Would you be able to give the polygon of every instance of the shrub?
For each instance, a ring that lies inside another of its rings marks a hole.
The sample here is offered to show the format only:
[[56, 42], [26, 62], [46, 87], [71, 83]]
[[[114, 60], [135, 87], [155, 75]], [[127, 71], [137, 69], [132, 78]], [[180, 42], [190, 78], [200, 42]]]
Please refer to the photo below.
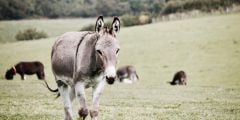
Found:
[[140, 23], [138, 17], [139, 16], [133, 15], [125, 15], [121, 17], [121, 22], [122, 20], [123, 26], [124, 26], [128, 27], [129, 26], [139, 25]]
[[23, 31], [19, 31], [15, 37], [16, 39], [20, 41], [23, 40], [30, 40], [37, 39], [46, 38], [49, 36], [43, 31], [37, 31], [37, 29], [35, 28], [31, 28], [27, 29]]
[[[83, 27], [80, 31], [95, 31], [95, 24], [90, 24], [88, 25]], [[105, 25], [103, 26], [110, 28], [111, 26], [111, 22], [105, 22]]]
[[140, 15], [139, 17], [139, 21], [141, 25], [148, 24], [152, 23], [152, 18], [150, 16], [146, 15]]
[[95, 24], [90, 24], [88, 25], [83, 27], [80, 31], [94, 31], [95, 27]]
[[152, 23], [152, 18], [150, 16], [146, 15], [125, 15], [121, 17], [121, 22], [122, 20], [123, 26], [129, 27], [127, 26], [130, 26], [141, 25], [148, 24]]

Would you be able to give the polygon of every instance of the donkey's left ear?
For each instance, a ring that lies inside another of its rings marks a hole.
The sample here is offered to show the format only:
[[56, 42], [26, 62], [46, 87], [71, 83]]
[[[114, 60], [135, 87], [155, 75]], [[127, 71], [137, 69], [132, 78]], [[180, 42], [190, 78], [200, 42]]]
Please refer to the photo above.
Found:
[[120, 30], [120, 21], [118, 17], [114, 17], [111, 28], [111, 31], [112, 35], [116, 36], [116, 35]]
[[99, 16], [97, 19], [95, 27], [95, 30], [98, 34], [103, 27], [104, 29], [104, 23], [103, 16]]

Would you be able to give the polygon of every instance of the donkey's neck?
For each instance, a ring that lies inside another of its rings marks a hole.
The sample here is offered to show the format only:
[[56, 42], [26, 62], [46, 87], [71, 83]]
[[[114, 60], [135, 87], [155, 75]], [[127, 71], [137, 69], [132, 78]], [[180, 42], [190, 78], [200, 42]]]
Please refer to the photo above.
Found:
[[100, 56], [97, 55], [95, 49], [96, 44], [98, 40], [98, 37], [94, 37], [97, 39], [94, 41], [94, 45], [91, 55], [92, 60], [91, 69], [91, 76], [95, 76], [100, 74], [104, 71], [104, 67], [102, 59], [101, 60]]
[[99, 55], [98, 57], [95, 53], [95, 58], [97, 59], [95, 59], [93, 64], [94, 64], [92, 67], [92, 69], [91, 76], [95, 76], [101, 74], [104, 70], [103, 62], [102, 61], [99, 57]]

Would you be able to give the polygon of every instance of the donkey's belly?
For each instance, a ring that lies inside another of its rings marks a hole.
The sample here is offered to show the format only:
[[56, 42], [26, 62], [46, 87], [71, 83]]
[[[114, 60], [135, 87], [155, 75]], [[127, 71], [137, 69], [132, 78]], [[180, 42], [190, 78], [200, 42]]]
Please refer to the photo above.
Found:
[[52, 64], [52, 68], [55, 75], [56, 76], [62, 76], [66, 77], [71, 78], [73, 77], [73, 73], [74, 61], [70, 58], [63, 57], [65, 58], [54, 57], [56, 58], [52, 58], [54, 59], [52, 60], [57, 59], [55, 63], [54, 61]]
[[73, 66], [74, 62], [72, 57], [68, 56], [66, 56], [62, 57], [62, 54], [58, 54], [60, 53], [53, 55], [52, 60], [52, 68], [54, 75], [56, 79], [56, 81], [60, 80], [64, 83], [68, 85], [73, 85]]

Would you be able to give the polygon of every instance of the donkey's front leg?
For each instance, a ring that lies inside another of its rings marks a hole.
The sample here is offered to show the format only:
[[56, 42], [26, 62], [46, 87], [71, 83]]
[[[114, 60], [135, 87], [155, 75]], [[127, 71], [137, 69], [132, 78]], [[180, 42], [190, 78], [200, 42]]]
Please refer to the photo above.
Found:
[[93, 87], [93, 97], [92, 110], [90, 111], [90, 115], [92, 119], [93, 120], [97, 120], [98, 114], [99, 104], [99, 100], [100, 96], [102, 93], [105, 85], [105, 81], [103, 81], [99, 82], [96, 86]]
[[88, 110], [86, 105], [85, 92], [85, 87], [84, 82], [80, 82], [80, 81], [76, 83], [75, 88], [76, 95], [80, 105], [80, 108], [78, 114], [79, 112], [79, 116], [83, 118], [83, 120], [85, 120], [85, 118], [86, 118], [88, 114]]
[[21, 73], [20, 76], [21, 76], [21, 80], [26, 80], [26, 75], [25, 77], [23, 73]]

